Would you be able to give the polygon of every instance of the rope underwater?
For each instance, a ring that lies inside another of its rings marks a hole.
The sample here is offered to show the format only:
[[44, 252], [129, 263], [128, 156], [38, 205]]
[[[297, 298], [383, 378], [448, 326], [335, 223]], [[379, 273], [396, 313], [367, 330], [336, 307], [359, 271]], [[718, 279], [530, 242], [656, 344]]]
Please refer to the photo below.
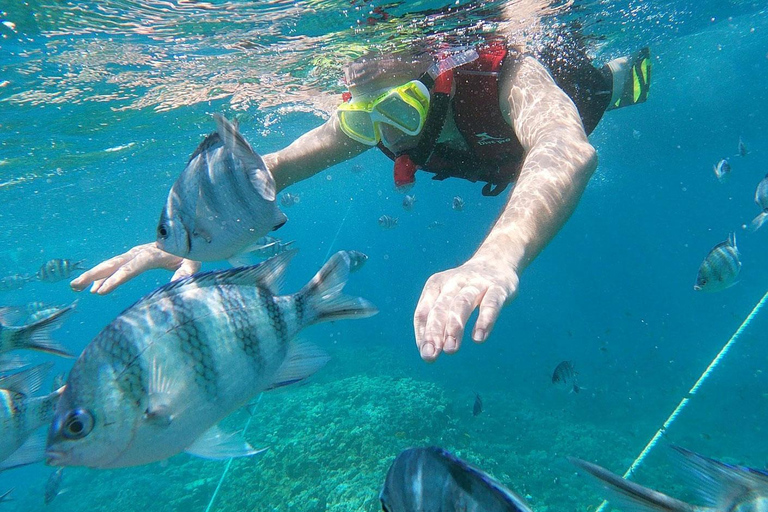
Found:
[[350, 212], [353, 205], [353, 200], [354, 199], [350, 198], [350, 204], [339, 226], [335, 235], [328, 248], [328, 250], [323, 260], [323, 261], [327, 261], [333, 247], [341, 231]]
[[[224, 471], [210, 500], [208, 505], [205, 510], [205, 512], [209, 512], [212, 508], [214, 502], [219, 492], [225, 478], [231, 466], [232, 462], [235, 458], [230, 458], [227, 462]], [[251, 414], [248, 419], [243, 430], [243, 436], [244, 438], [250, 425], [253, 415]], [[258, 397], [256, 404], [258, 404], [262, 398], [263, 392]]]
[[[680, 413], [698, 391], [701, 386], [739, 338], [768, 300], [768, 292], [766, 292], [761, 299], [755, 306], [739, 327], [701, 375], [685, 396], [681, 400], [677, 406], [623, 475], [623, 478], [629, 478], [645, 459], [649, 453], [655, 446], [663, 434], [672, 424], [677, 418]], [[596, 512], [603, 512], [608, 505], [608, 501], [603, 501], [600, 506], [596, 509]]]

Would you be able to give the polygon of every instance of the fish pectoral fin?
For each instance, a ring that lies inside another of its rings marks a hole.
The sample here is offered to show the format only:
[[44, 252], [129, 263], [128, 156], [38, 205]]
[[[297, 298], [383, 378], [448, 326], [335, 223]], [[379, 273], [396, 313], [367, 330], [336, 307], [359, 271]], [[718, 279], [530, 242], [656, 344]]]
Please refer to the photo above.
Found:
[[203, 458], [217, 460], [221, 460], [230, 458], [252, 456], [266, 451], [266, 448], [258, 450], [254, 448], [249, 444], [237, 433], [227, 433], [220, 429], [217, 424], [206, 431], [185, 450], [189, 454]]
[[46, 441], [46, 432], [40, 431], [27, 438], [25, 442], [15, 451], [0, 463], [0, 471], [23, 466], [43, 461], [45, 459]]
[[174, 404], [174, 390], [177, 388], [176, 381], [166, 373], [157, 358], [153, 358], [149, 381], [148, 396], [148, 406], [145, 412], [145, 419], [150, 423], [157, 426], [169, 426], [174, 418], [171, 404]]
[[170, 408], [166, 405], [160, 405], [156, 406], [150, 406], [145, 412], [145, 420], [150, 424], [161, 427], [167, 427], [173, 422], [174, 417], [171, 413]]
[[289, 345], [285, 360], [277, 372], [272, 383], [265, 389], [268, 390], [286, 386], [305, 379], [314, 374], [330, 360], [329, 355], [315, 345], [305, 342], [294, 342]]

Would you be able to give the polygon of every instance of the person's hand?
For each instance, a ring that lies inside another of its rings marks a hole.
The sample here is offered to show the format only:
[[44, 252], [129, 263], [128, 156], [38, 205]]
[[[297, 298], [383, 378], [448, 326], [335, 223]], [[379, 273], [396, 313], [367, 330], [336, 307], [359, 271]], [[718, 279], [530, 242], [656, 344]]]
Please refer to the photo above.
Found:
[[175, 271], [171, 281], [196, 273], [200, 268], [200, 262], [185, 259], [160, 250], [154, 242], [137, 246], [122, 254], [105, 261], [82, 274], [69, 284], [74, 291], [81, 291], [91, 284], [91, 293], [96, 293], [102, 295], [109, 293], [122, 284], [150, 269], [160, 268]]
[[434, 361], [442, 351], [448, 354], [453, 354], [459, 349], [463, 336], [466, 323], [475, 308], [479, 307], [479, 314], [472, 335], [473, 340], [478, 344], [485, 341], [493, 328], [502, 307], [516, 297], [519, 279], [517, 273], [513, 268], [505, 268], [491, 261], [479, 259], [472, 259], [459, 267], [432, 275], [425, 285], [415, 311], [414, 322], [416, 342], [422, 358], [428, 362]]

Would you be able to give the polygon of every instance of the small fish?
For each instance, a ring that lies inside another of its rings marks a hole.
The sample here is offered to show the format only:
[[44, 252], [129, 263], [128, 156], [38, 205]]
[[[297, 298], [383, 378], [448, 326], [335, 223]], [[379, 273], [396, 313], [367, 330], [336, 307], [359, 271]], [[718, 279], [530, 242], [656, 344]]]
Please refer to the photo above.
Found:
[[267, 259], [287, 251], [296, 242], [292, 241], [284, 242], [276, 238], [269, 236], [264, 236], [259, 239], [256, 245], [251, 252], [264, 259]]
[[707, 512], [730, 511], [756, 512], [765, 510], [768, 505], [768, 471], [724, 463], [676, 446], [671, 447], [676, 453], [676, 463], [692, 483], [692, 488], [702, 502], [703, 506], [689, 504], [622, 478], [595, 464], [574, 458], [568, 458], [578, 469], [592, 477], [612, 504], [626, 512]]
[[296, 194], [285, 193], [281, 196], [280, 201], [281, 205], [285, 207], [291, 207], [299, 203], [300, 203], [300, 196]]
[[362, 164], [356, 163], [357, 164], [353, 164], [350, 168], [350, 171], [354, 174], [358, 174], [362, 172], [364, 170], [364, 166]]
[[25, 349], [41, 351], [65, 357], [74, 357], [58, 344], [50, 339], [50, 333], [61, 325], [62, 317], [74, 308], [74, 304], [57, 311], [50, 315], [34, 322], [19, 326], [9, 325], [8, 318], [17, 314], [17, 308], [0, 308], [0, 354], [14, 350]]
[[77, 261], [66, 259], [51, 259], [42, 265], [36, 274], [37, 279], [43, 282], [54, 283], [68, 278], [78, 271], [83, 270], [81, 266], [84, 260]]
[[407, 211], [412, 211], [416, 198], [414, 195], [405, 195], [402, 202], [402, 207]]
[[396, 217], [392, 217], [388, 215], [382, 215], [378, 220], [379, 225], [384, 229], [391, 229], [397, 226], [398, 220]]
[[754, 232], [762, 226], [768, 218], [768, 174], [758, 183], [755, 194], [755, 202], [763, 211], [753, 219], [750, 225], [750, 229]]
[[10, 495], [14, 490], [16, 488], [11, 488], [11, 489], [0, 495], [0, 503], [4, 502], [13, 501], [13, 499]]
[[399, 454], [388, 470], [385, 482], [379, 496], [383, 511], [388, 512], [461, 512], [465, 511], [500, 512], [533, 512], [523, 499], [481, 470], [470, 465], [439, 447], [426, 448], [410, 448]]
[[483, 412], [483, 402], [481, 396], [477, 393], [475, 393], [475, 399], [473, 407], [473, 416], [477, 416]]
[[244, 252], [261, 237], [285, 224], [287, 218], [277, 207], [274, 179], [261, 158], [251, 147], [239, 132], [237, 125], [229, 122], [222, 115], [214, 114], [217, 131], [207, 136], [193, 154], [171, 189], [157, 227], [157, 247], [174, 255], [198, 261], [210, 261], [225, 260]]
[[278, 284], [294, 251], [285, 252], [256, 266], [195, 274], [160, 287], [124, 311], [92, 340], [72, 367], [49, 429], [46, 456], [49, 465], [112, 468], [135, 466], [163, 460], [181, 452], [216, 460], [260, 454], [239, 436], [223, 432], [218, 423], [234, 411], [245, 406], [261, 392], [298, 382], [316, 373], [328, 360], [328, 355], [312, 345], [294, 341], [295, 336], [306, 326], [325, 321], [369, 317], [377, 312], [375, 306], [362, 298], [345, 296], [341, 293], [349, 274], [350, 262], [346, 252], [337, 252], [297, 294], [276, 296]]
[[15, 274], [4, 276], [4, 277], [0, 279], [0, 291], [9, 291], [18, 290], [22, 288], [29, 282], [33, 279], [30, 275]]
[[459, 196], [455, 196], [452, 202], [452, 206], [453, 210], [457, 211], [461, 211], [464, 209], [465, 203], [463, 199]]
[[367, 255], [359, 251], [351, 250], [353, 251], [345, 251], [350, 260], [350, 272], [355, 272], [361, 269], [368, 259]]
[[730, 175], [731, 171], [731, 167], [729, 163], [728, 159], [722, 159], [713, 167], [713, 171], [718, 180], [722, 183], [725, 183], [728, 179]]
[[44, 500], [46, 505], [50, 504], [59, 494], [63, 475], [64, 467], [59, 467], [50, 475], [45, 485]]
[[742, 138], [743, 137], [739, 137], [738, 146], [738, 155], [742, 157], [745, 157], [748, 153], [748, 149]]
[[40, 427], [50, 422], [53, 418], [54, 408], [60, 393], [55, 392], [43, 397], [32, 397], [32, 394], [39, 390], [43, 379], [52, 366], [51, 362], [12, 374], [0, 377], [0, 401], [6, 405], [0, 409], [0, 471], [41, 461], [44, 459], [44, 438], [32, 434]]
[[699, 269], [694, 290], [699, 291], [715, 292], [723, 290], [735, 284], [735, 280], [739, 273], [741, 268], [740, 255], [736, 243], [735, 233], [730, 233], [727, 240], [716, 245], [709, 253], [703, 261]]
[[27, 314], [31, 315], [45, 309], [47, 309], [52, 306], [50, 306], [45, 303], [41, 301], [35, 301], [27, 304], [25, 307]]
[[442, 228], [445, 225], [441, 222], [436, 220], [434, 221], [433, 221], [426, 227], [431, 230], [432, 229]]
[[558, 384], [563, 385], [570, 388], [572, 392], [579, 393], [581, 389], [577, 382], [577, 373], [571, 361], [563, 361], [557, 365], [552, 376], [552, 383], [557, 385]]

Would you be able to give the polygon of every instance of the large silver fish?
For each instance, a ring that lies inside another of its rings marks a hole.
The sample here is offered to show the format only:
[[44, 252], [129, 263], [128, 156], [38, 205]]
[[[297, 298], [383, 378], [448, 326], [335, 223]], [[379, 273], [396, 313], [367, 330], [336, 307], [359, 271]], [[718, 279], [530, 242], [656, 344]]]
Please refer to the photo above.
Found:
[[45, 454], [44, 438], [32, 436], [33, 432], [52, 420], [55, 405], [61, 390], [56, 391], [44, 397], [31, 397], [39, 389], [43, 378], [53, 365], [48, 363], [27, 369], [11, 375], [0, 377], [0, 400], [5, 406], [0, 409], [0, 471], [44, 460]]
[[570, 459], [579, 469], [594, 478], [603, 489], [608, 500], [624, 512], [760, 512], [768, 510], [768, 475], [766, 471], [723, 463], [703, 456], [679, 447], [673, 447], [683, 470], [690, 476], [703, 505], [689, 504], [622, 478], [595, 464], [574, 458]]
[[464, 462], [443, 449], [436, 447], [412, 448], [401, 453], [389, 468], [383, 488], [380, 495], [383, 512], [532, 512], [524, 500], [484, 472]]
[[727, 240], [716, 245], [709, 253], [703, 261], [699, 269], [694, 289], [698, 291], [716, 292], [727, 288], [735, 284], [735, 280], [739, 273], [741, 268], [740, 255], [736, 244], [735, 233], [730, 233]]
[[283, 225], [288, 220], [275, 204], [275, 181], [262, 159], [245, 140], [236, 126], [217, 113], [214, 117], [218, 130], [208, 136], [193, 153], [186, 167], [172, 187], [161, 215], [157, 230], [157, 246], [163, 250], [178, 256], [200, 261], [224, 260], [247, 251], [261, 237]]
[[754, 201], [763, 211], [753, 219], [750, 225], [750, 229], [754, 232], [762, 226], [768, 218], [768, 174], [759, 183], [756, 188]]
[[10, 318], [18, 315], [18, 308], [0, 308], [0, 354], [14, 350], [25, 349], [35, 350], [54, 354], [65, 357], [73, 357], [58, 344], [50, 339], [51, 331], [59, 327], [63, 316], [74, 308], [74, 303], [72, 305], [59, 309], [47, 316], [27, 324], [19, 326], [13, 326]]
[[183, 451], [198, 456], [216, 459], [259, 453], [237, 436], [223, 433], [216, 424], [230, 413], [248, 404], [259, 392], [284, 386], [308, 377], [324, 365], [328, 357], [316, 347], [292, 340], [301, 329], [316, 322], [372, 316], [378, 310], [366, 300], [340, 294], [349, 274], [349, 259], [345, 252], [335, 253], [306, 286], [294, 295], [277, 296], [277, 286], [294, 251], [288, 251], [257, 266], [197, 274], [163, 286], [124, 311], [89, 344], [71, 370], [48, 435], [47, 457], [50, 465], [108, 468], [132, 466], [163, 460]]

